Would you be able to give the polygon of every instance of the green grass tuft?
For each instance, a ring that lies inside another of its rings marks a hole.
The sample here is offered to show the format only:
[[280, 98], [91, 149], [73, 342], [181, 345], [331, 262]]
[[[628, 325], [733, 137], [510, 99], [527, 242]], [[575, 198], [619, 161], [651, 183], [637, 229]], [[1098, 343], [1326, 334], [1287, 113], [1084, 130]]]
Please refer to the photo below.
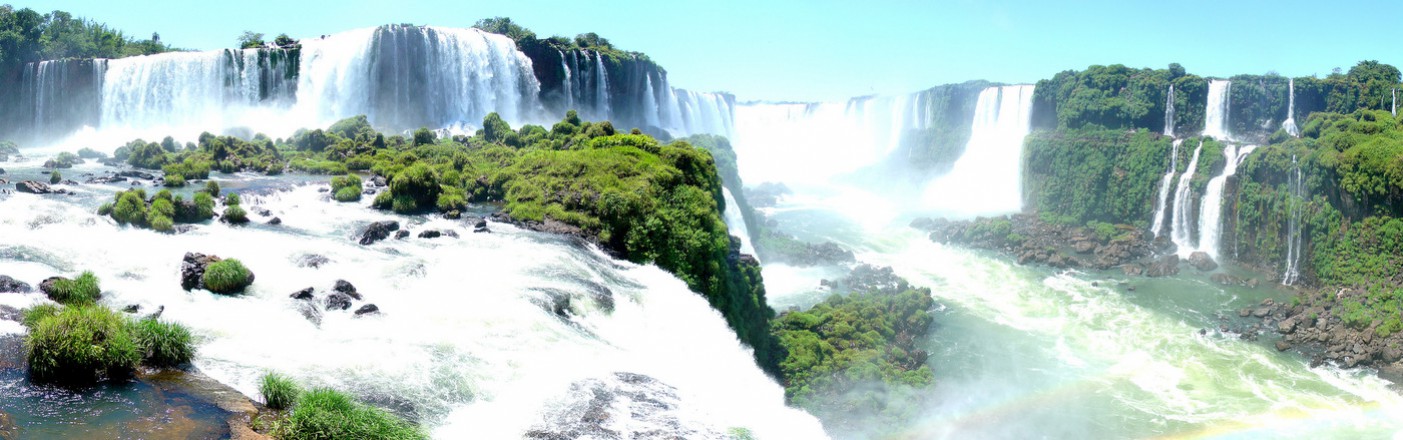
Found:
[[25, 352], [31, 381], [75, 384], [92, 383], [104, 378], [121, 377], [130, 374], [141, 360], [140, 350], [129, 329], [126, 317], [105, 307], [86, 305], [66, 307], [57, 311], [51, 310], [35, 311], [26, 314], [26, 321], [32, 321], [25, 343]]
[[133, 323], [131, 330], [138, 344], [142, 348], [144, 355], [143, 364], [155, 367], [173, 367], [189, 363], [193, 357], [195, 352], [192, 335], [186, 327], [180, 324], [159, 321], [152, 319], [144, 319]]
[[301, 392], [300, 388], [290, 378], [271, 372], [262, 377], [259, 389], [265, 404], [268, 408], [278, 410], [290, 409], [295, 405]]
[[203, 276], [203, 281], [206, 288], [212, 292], [223, 294], [233, 294], [240, 293], [253, 282], [252, 277], [249, 271], [239, 260], [231, 258], [212, 263], [207, 267]]
[[340, 392], [328, 389], [314, 389], [303, 394], [286, 422], [280, 425], [274, 436], [284, 440], [339, 439], [423, 439], [428, 437], [416, 427], [383, 410], [360, 403]]
[[96, 302], [100, 295], [99, 279], [90, 271], [85, 271], [75, 279], [58, 279], [54, 281], [52, 290], [49, 294], [50, 299], [65, 305], [77, 305], [92, 304]]

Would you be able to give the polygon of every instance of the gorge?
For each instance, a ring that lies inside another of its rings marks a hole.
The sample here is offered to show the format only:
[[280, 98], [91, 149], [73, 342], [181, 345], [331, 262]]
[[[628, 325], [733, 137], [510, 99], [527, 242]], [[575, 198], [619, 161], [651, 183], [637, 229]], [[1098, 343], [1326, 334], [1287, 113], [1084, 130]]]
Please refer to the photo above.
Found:
[[[331, 389], [386, 412], [433, 438], [865, 438], [1382, 437], [1400, 430], [1403, 347], [1396, 275], [1403, 250], [1403, 184], [1395, 178], [1403, 131], [1390, 102], [1403, 80], [1397, 68], [1369, 60], [1326, 78], [1252, 74], [1210, 79], [1183, 70], [1095, 65], [1025, 85], [972, 81], [903, 94], [823, 102], [741, 101], [729, 93], [679, 89], [653, 60], [591, 37], [539, 39], [523, 29], [484, 19], [476, 28], [388, 25], [255, 48], [29, 61], [1, 74], [0, 151], [0, 282], [0, 302], [0, 437], [285, 437], [297, 409], [276, 410], [263, 387], [264, 373], [275, 372], [305, 387]], [[22, 311], [58, 304], [50, 276], [78, 278], [87, 270], [102, 282], [96, 305], [183, 326], [193, 335], [194, 357], [171, 372], [151, 368], [84, 392], [31, 380], [24, 340], [42, 327]], [[181, 287], [188, 251], [239, 259], [255, 275], [238, 295]], [[212, 382], [206, 388], [162, 382], [169, 374]], [[165, 416], [119, 409], [125, 406], [184, 408]]]

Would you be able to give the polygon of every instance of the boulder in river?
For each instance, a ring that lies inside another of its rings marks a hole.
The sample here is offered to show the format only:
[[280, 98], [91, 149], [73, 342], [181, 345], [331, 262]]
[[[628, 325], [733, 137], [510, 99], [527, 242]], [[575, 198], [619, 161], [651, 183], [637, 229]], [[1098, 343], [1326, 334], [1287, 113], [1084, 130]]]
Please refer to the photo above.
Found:
[[304, 267], [317, 268], [330, 263], [330, 259], [322, 255], [316, 254], [304, 254], [298, 258], [297, 263], [298, 267]]
[[1162, 277], [1176, 275], [1180, 272], [1178, 266], [1180, 260], [1178, 256], [1174, 254], [1170, 254], [1153, 261], [1149, 265], [1145, 271], [1145, 275], [1149, 277]]
[[378, 306], [374, 304], [365, 304], [356, 310], [354, 313], [355, 316], [359, 316], [371, 314], [379, 314]]
[[0, 275], [0, 293], [5, 293], [9, 292], [22, 293], [32, 292], [32, 287], [26, 283], [20, 281], [5, 275]]
[[62, 189], [53, 189], [47, 184], [41, 182], [30, 180], [15, 183], [16, 190], [20, 192], [40, 195], [47, 194], [67, 194], [67, 191]]
[[200, 253], [188, 252], [184, 255], [181, 267], [181, 286], [184, 290], [189, 291], [203, 286], [203, 278], [205, 270], [209, 264], [223, 260], [221, 258], [211, 255], [208, 256]]
[[1189, 264], [1198, 270], [1204, 272], [1212, 271], [1218, 268], [1218, 264], [1205, 252], [1199, 251], [1195, 251], [1188, 257]]
[[354, 285], [345, 280], [338, 279], [333, 286], [333, 292], [341, 293], [357, 300], [363, 299], [362, 295], [357, 290]]
[[395, 239], [400, 240], [402, 240], [409, 237], [410, 234], [408, 230], [400, 230], [395, 232]]
[[382, 240], [389, 238], [392, 232], [399, 230], [400, 226], [397, 221], [380, 221], [369, 224], [362, 232], [359, 242], [362, 245], [369, 245]]
[[306, 300], [311, 301], [314, 297], [313, 293], [314, 291], [313, 287], [308, 287], [293, 293], [289, 295], [290, 298], [298, 300]]
[[333, 293], [326, 298], [325, 304], [326, 310], [346, 310], [350, 308], [352, 304], [352, 300], [351, 297], [345, 294], [337, 292], [338, 293]]

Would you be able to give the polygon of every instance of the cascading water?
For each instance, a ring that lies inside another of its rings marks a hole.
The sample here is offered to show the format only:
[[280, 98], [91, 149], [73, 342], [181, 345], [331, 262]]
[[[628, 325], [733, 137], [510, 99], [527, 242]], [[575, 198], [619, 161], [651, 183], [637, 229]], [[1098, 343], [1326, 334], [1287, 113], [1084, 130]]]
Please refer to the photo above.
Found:
[[1002, 214], [1016, 212], [1022, 208], [1022, 153], [1023, 141], [1030, 129], [1033, 85], [989, 87], [979, 95], [971, 136], [964, 153], [954, 164], [950, 172], [932, 182], [924, 194], [924, 204], [926, 208], [948, 216], [965, 217]]
[[1191, 183], [1204, 143], [1201, 139], [1199, 144], [1193, 153], [1185, 171], [1179, 178], [1174, 197], [1174, 203], [1171, 218], [1171, 240], [1182, 254], [1186, 249], [1192, 249], [1192, 229], [1191, 216], [1193, 207], [1191, 197], [1192, 190]]
[[1165, 136], [1174, 137], [1175, 104], [1175, 90], [1172, 84], [1169, 87], [1166, 102], [1165, 123], [1163, 133]]
[[1392, 89], [1392, 101], [1391, 110], [1392, 116], [1397, 117], [1397, 88]]
[[[367, 205], [332, 203], [314, 184], [260, 195], [242, 185], [271, 182], [220, 181], [226, 189], [243, 192], [245, 205], [266, 208], [283, 220], [281, 227], [230, 227], [214, 222], [177, 236], [121, 226], [93, 212], [119, 188], [99, 185], [75, 186], [78, 196], [53, 198], [22, 194], [0, 195], [0, 265], [6, 274], [35, 283], [47, 276], [93, 270], [102, 281], [104, 303], [115, 308], [135, 303], [150, 311], [164, 305], [163, 319], [188, 325], [199, 340], [194, 364], [200, 371], [251, 396], [257, 395], [258, 377], [268, 370], [288, 375], [308, 386], [330, 386], [413, 417], [441, 438], [524, 438], [527, 432], [570, 432], [583, 410], [601, 411], [600, 426], [620, 432], [649, 432], [672, 438], [729, 438], [731, 428], [746, 428], [758, 438], [826, 438], [814, 418], [784, 405], [783, 388], [764, 375], [719, 314], [678, 279], [657, 268], [613, 260], [600, 251], [560, 238], [493, 223], [493, 234], [475, 234], [463, 224], [434, 217], [395, 217], [409, 228], [457, 231], [462, 238], [390, 240], [371, 246], [359, 246], [346, 236], [366, 222], [388, 218]], [[188, 250], [239, 258], [257, 274], [257, 281], [244, 296], [226, 296], [179, 289], [180, 258]], [[287, 293], [311, 286], [323, 296], [337, 278], [350, 281], [381, 314], [361, 317], [288, 298]], [[300, 267], [295, 263], [311, 253], [331, 259], [319, 268]], [[4, 294], [0, 303], [16, 306], [15, 300], [42, 301], [43, 294]], [[39, 163], [33, 163], [10, 173], [39, 175]], [[101, 164], [82, 164], [73, 171], [99, 172]], [[597, 408], [588, 406], [595, 397], [616, 403]], [[140, 249], [143, 259], [113, 249]]]
[[[782, 181], [791, 182], [821, 182], [877, 163], [884, 159], [900, 141], [899, 134], [910, 127], [911, 117], [902, 111], [910, 109], [908, 96], [895, 97], [857, 98], [844, 102], [806, 103], [746, 103], [735, 108], [735, 147], [741, 162], [739, 166], [743, 180], [750, 182]], [[800, 155], [804, 158], [804, 166], [791, 166]]]
[[644, 92], [642, 96], [645, 122], [649, 127], [656, 127], [661, 125], [659, 110], [658, 96], [654, 89], [651, 76], [645, 76], [645, 85]]
[[603, 62], [603, 57], [596, 51], [594, 56], [596, 63], [595, 71], [597, 84], [596, 91], [596, 108], [600, 111], [602, 115], [611, 115], [609, 85], [608, 73]]
[[[13, 128], [27, 135], [40, 135], [56, 132], [69, 132], [84, 126], [96, 125], [101, 111], [96, 105], [102, 89], [102, 82], [108, 60], [57, 60], [31, 63], [22, 70], [19, 119], [29, 122], [28, 127], [21, 125]], [[7, 126], [5, 122], [0, 122], [0, 126]]]
[[1226, 141], [1231, 139], [1229, 129], [1228, 115], [1230, 102], [1228, 98], [1231, 82], [1224, 80], [1209, 80], [1207, 103], [1205, 118], [1205, 127], [1202, 135], [1212, 137], [1219, 141]]
[[556, 50], [561, 59], [561, 63], [564, 74], [562, 85], [562, 89], [564, 90], [564, 97], [566, 101], [566, 109], [574, 109], [575, 105], [574, 100], [574, 91], [572, 75], [572, 70], [563, 52]]
[[753, 247], [747, 227], [738, 205], [733, 195], [729, 189], [723, 187], [723, 195], [726, 206], [724, 213], [724, 218], [731, 235], [740, 239], [742, 253], [758, 257]]
[[1288, 117], [1282, 124], [1282, 129], [1295, 138], [1300, 136], [1299, 129], [1294, 119], [1294, 78], [1290, 78], [1288, 81], [1289, 94], [1288, 109]]
[[319, 127], [349, 116], [365, 114], [373, 125], [393, 130], [407, 130], [425, 126], [433, 128], [477, 126], [488, 113], [495, 112], [512, 124], [539, 119], [541, 110], [536, 98], [540, 87], [532, 71], [530, 59], [516, 49], [514, 42], [504, 36], [468, 29], [392, 25], [337, 34], [323, 39], [304, 41], [296, 110], [304, 126]]
[[1288, 229], [1286, 238], [1287, 252], [1285, 259], [1285, 267], [1282, 279], [1282, 285], [1293, 286], [1299, 279], [1299, 259], [1301, 255], [1303, 238], [1300, 224], [1305, 202], [1304, 185], [1301, 169], [1295, 155], [1293, 155], [1293, 166], [1294, 172], [1289, 182], [1290, 194], [1287, 199], [1288, 209]]
[[[1205, 189], [1199, 216], [1199, 244], [1196, 250], [1204, 252], [1217, 261], [1220, 255], [1221, 226], [1223, 203], [1223, 195], [1227, 179], [1235, 174], [1236, 169], [1243, 159], [1258, 147], [1251, 145], [1239, 146], [1234, 144], [1226, 144], [1223, 151], [1225, 162], [1222, 173], [1210, 179]], [[1191, 251], [1185, 248], [1180, 248], [1181, 256], [1187, 256]]]
[[1170, 190], [1177, 167], [1177, 157], [1183, 140], [1177, 139], [1172, 142], [1171, 156], [1170, 154], [1171, 162], [1168, 169], [1161, 179], [1155, 212], [1151, 230], [1154, 237], [1158, 238], [1163, 231], [1166, 209], [1169, 199]]

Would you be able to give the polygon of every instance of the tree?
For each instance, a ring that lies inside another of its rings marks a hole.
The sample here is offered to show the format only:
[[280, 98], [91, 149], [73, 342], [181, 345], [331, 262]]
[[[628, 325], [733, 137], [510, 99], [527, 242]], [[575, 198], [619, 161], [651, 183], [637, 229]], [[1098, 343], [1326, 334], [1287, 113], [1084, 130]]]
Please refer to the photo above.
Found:
[[265, 42], [263, 40], [264, 34], [251, 31], [244, 31], [239, 37], [239, 42], [240, 48], [248, 49], [249, 48], [256, 48], [264, 46]]
[[276, 46], [281, 47], [287, 47], [295, 45], [297, 41], [288, 36], [286, 33], [282, 33], [275, 38], [273, 42]]
[[473, 27], [487, 32], [504, 35], [519, 43], [524, 41], [535, 40], [537, 38], [534, 32], [515, 23], [509, 17], [493, 17], [495, 18], [482, 19], [475, 23]]
[[608, 40], [595, 33], [591, 32], [577, 35], [575, 40], [576, 44], [582, 48], [597, 48], [608, 49], [613, 47]]

